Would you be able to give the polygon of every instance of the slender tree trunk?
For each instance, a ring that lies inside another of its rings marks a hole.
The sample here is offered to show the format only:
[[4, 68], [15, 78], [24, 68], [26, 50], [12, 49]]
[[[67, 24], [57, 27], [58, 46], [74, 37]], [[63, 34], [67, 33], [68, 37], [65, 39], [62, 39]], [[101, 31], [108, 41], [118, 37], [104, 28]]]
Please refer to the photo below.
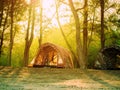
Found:
[[88, 24], [87, 17], [88, 19], [88, 3], [87, 5], [88, 1], [89, 0], [84, 0], [84, 15], [83, 28], [83, 58], [85, 59], [83, 59], [85, 63], [85, 64], [87, 68], [87, 61], [88, 63], [87, 58], [88, 60], [87, 56], [88, 58], [88, 46], [87, 48], [88, 44], [88, 32], [87, 28]]
[[104, 0], [100, 0], [101, 12], [101, 49], [104, 48], [105, 44], [105, 39], [104, 26], [104, 2], [105, 4]]
[[3, 44], [4, 38], [4, 33], [6, 29], [7, 20], [8, 16], [8, 12], [9, 10], [6, 12], [7, 14], [4, 21], [3, 28], [2, 33], [1, 31], [1, 35], [0, 48], [0, 55], [1, 57]]
[[29, 53], [28, 55], [29, 50], [29, 46], [26, 44], [24, 51], [24, 66], [27, 66], [28, 65]]
[[0, 57], [2, 52], [3, 39], [3, 35], [4, 31], [2, 31], [1, 24], [2, 26], [3, 17], [3, 13], [4, 9], [3, 11], [4, 7], [4, 3], [3, 0], [1, 0], [0, 3], [0, 8], [1, 6], [0, 11], [0, 31], [1, 29], [0, 38]]
[[3, 17], [4, 5], [4, 0], [0, 0], [0, 28], [1, 28]]
[[31, 17], [31, 7], [29, 7], [29, 15], [27, 29], [26, 34], [25, 43], [24, 56], [23, 60], [24, 62], [24, 66], [27, 66], [28, 63], [27, 62], [29, 58], [29, 53], [28, 55], [29, 49], [29, 35], [30, 29]]
[[[35, 8], [33, 4], [33, 10], [32, 9], [30, 5], [29, 12], [28, 25], [27, 31], [26, 34], [25, 43], [24, 56], [23, 61], [24, 59], [24, 66], [28, 66], [29, 57], [29, 53], [30, 49], [34, 36], [34, 31], [35, 17]], [[31, 19], [32, 17], [32, 22], [31, 33], [30, 31]], [[33, 15], [31, 17], [32, 12], [33, 11]]]
[[14, 16], [13, 18], [14, 8], [14, 2], [15, 1], [11, 0], [11, 22], [10, 35], [10, 43], [9, 47], [10, 45], [9, 56], [9, 66], [11, 66], [12, 53], [13, 45], [13, 22], [14, 24], [13, 20]]
[[43, 12], [42, 7], [42, 0], [40, 0], [40, 33], [39, 44], [39, 48], [41, 46], [42, 42], [42, 37], [43, 33], [42, 22], [43, 24], [42, 15]]
[[81, 42], [82, 43], [80, 36], [80, 27], [79, 18], [76, 10], [75, 9], [74, 4], [73, 6], [73, 1], [71, 0], [69, 0], [69, 4], [72, 12], [74, 16], [76, 28], [76, 47], [77, 59], [81, 69], [85, 69], [86, 67], [83, 56], [83, 51], [82, 46]]

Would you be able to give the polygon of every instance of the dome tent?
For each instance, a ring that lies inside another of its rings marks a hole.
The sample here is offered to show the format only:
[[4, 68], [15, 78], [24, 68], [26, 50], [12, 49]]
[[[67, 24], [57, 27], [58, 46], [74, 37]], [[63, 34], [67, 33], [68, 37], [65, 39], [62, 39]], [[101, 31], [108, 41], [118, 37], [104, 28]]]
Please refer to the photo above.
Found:
[[38, 51], [36, 56], [35, 57], [31, 62], [30, 65], [27, 66], [38, 67], [44, 67], [45, 66], [54, 67], [69, 68], [73, 68], [73, 64], [70, 52], [64, 48], [61, 47], [57, 45], [50, 43], [46, 43], [42, 44]]
[[95, 62], [94, 68], [95, 66], [95, 68], [104, 69], [120, 69], [120, 46], [115, 45], [111, 45], [109, 46], [104, 47], [106, 48], [101, 49], [99, 53]]

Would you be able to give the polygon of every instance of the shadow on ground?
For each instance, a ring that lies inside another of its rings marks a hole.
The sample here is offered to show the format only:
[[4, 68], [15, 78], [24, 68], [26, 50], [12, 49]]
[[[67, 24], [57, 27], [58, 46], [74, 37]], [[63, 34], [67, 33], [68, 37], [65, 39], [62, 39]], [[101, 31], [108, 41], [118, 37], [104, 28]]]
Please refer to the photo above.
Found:
[[52, 68], [18, 68], [6, 67], [0, 66], [0, 90], [91, 90], [104, 89], [115, 90], [119, 90], [120, 88], [120, 71], [118, 70], [91, 70], [93, 69], [88, 70], [70, 69]]

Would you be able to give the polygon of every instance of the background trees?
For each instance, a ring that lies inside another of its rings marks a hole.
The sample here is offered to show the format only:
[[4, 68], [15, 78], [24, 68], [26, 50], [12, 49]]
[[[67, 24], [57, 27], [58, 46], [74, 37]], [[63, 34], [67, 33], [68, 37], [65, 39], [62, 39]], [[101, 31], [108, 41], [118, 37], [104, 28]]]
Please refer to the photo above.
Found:
[[[4, 38], [5, 34], [5, 31], [7, 27], [8, 23], [7, 25], [8, 22], [7, 22], [9, 11], [10, 6], [9, 5], [10, 2], [8, 1], [4, 2], [6, 1], [2, 0], [0, 2], [0, 38], [1, 36], [0, 41], [0, 56], [1, 56], [3, 49], [2, 51]], [[2, 13], [7, 13], [5, 15]], [[5, 8], [6, 8], [6, 9], [5, 10]]]
[[84, 69], [88, 67], [92, 67], [94, 61], [97, 53], [99, 49], [111, 44], [115, 44], [120, 45], [120, 30], [119, 32], [120, 27], [119, 22], [120, 22], [119, 17], [120, 15], [119, 0], [109, 1], [111, 0], [80, 0], [82, 1], [76, 0], [39, 0], [41, 1], [35, 0], [31, 0], [32, 4], [28, 3], [30, 1], [28, 0], [1, 0], [0, 3], [0, 57], [0, 65], [5, 65], [20, 66], [24, 65], [27, 66], [27, 64], [31, 61], [40, 45], [45, 42], [50, 42], [61, 45], [62, 46], [69, 49], [72, 53], [74, 60], [75, 66]]

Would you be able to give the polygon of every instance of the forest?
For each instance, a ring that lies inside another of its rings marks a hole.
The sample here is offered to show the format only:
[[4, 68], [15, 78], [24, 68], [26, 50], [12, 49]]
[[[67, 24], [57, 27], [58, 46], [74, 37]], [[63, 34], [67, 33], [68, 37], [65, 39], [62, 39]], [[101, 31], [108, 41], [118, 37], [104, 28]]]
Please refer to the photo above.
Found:
[[93, 65], [98, 53], [100, 49], [102, 49], [107, 46], [112, 45], [120, 45], [120, 0], [0, 0], [0, 66], [5, 66], [22, 67], [27, 66], [30, 62], [35, 56], [38, 49], [43, 43], [48, 42], [54, 43], [67, 49], [71, 52], [74, 64], [75, 67], [82, 68], [80, 69], [92, 68]]

